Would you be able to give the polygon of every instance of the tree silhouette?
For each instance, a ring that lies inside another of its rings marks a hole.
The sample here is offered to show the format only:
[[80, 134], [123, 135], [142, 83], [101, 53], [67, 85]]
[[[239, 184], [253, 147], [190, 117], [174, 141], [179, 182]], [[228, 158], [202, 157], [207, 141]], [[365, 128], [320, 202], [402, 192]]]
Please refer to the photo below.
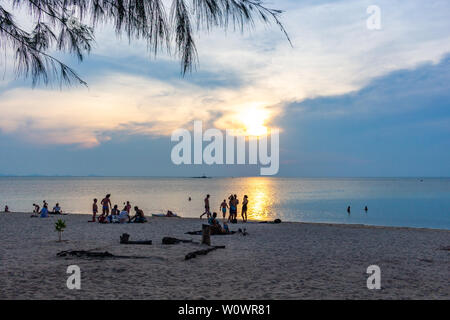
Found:
[[[163, 50], [180, 58], [182, 75], [192, 71], [198, 61], [194, 32], [201, 30], [209, 30], [215, 27], [244, 31], [248, 27], [253, 27], [257, 21], [277, 24], [290, 42], [288, 35], [279, 19], [281, 10], [267, 8], [261, 0], [54, 0], [10, 0], [10, 8], [8, 12], [0, 3], [0, 47], [5, 53], [2, 58], [6, 61], [7, 53], [13, 52], [14, 56], [16, 75], [32, 79], [33, 86], [40, 82], [47, 84], [56, 78], [62, 84], [87, 84], [74, 70], [50, 53], [59, 51], [74, 54], [80, 62], [91, 50], [94, 40], [94, 31], [99, 24], [112, 24], [118, 36], [125, 35], [129, 39], [145, 39], [149, 50], [156, 54]], [[19, 25], [13, 13], [25, 10], [32, 25], [28, 30]]]

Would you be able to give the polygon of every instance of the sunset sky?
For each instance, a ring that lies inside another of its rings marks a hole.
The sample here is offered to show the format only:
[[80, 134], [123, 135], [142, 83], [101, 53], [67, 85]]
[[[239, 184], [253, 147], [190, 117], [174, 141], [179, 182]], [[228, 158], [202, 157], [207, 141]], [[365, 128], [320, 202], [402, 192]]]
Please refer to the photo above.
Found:
[[[171, 163], [170, 152], [174, 144], [170, 140], [171, 132], [178, 128], [191, 129], [194, 120], [203, 120], [205, 128], [242, 129], [255, 133], [268, 128], [280, 128], [280, 176], [450, 176], [450, 5], [449, 1], [370, 1], [279, 0], [268, 2], [269, 6], [285, 10], [282, 20], [292, 40], [293, 48], [276, 26], [256, 26], [255, 30], [244, 33], [218, 30], [197, 33], [196, 38], [200, 64], [193, 73], [182, 78], [178, 59], [162, 54], [155, 57], [148, 53], [145, 42], [116, 39], [113, 29], [107, 26], [96, 31], [96, 46], [81, 65], [70, 56], [59, 56], [76, 70], [89, 86], [64, 88], [40, 86], [32, 89], [29, 81], [15, 78], [12, 72], [14, 61], [9, 59], [1, 64], [0, 91], [0, 174], [29, 175], [193, 176], [203, 174], [218, 176], [259, 175], [258, 166], [176, 166]], [[366, 8], [375, 4], [381, 8], [381, 30], [368, 30]]]

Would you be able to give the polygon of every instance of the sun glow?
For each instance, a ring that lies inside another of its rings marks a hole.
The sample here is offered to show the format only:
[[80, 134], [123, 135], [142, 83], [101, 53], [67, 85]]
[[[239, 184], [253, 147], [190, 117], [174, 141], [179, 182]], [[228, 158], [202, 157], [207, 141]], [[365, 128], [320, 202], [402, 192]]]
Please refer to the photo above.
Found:
[[244, 129], [246, 135], [255, 136], [262, 136], [267, 134], [268, 130], [266, 123], [270, 115], [268, 111], [262, 108], [252, 107], [242, 111], [239, 116], [239, 118], [243, 125]]

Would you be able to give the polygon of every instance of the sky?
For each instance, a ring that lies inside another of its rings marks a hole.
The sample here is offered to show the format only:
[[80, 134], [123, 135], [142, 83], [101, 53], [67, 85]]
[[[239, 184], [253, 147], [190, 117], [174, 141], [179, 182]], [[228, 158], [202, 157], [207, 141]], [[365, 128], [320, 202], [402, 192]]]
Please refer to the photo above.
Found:
[[[76, 69], [82, 78], [88, 82], [88, 87], [60, 88], [56, 86], [32, 88], [29, 81], [18, 79], [12, 74], [13, 59], [0, 60], [0, 143], [0, 174], [15, 175], [196, 176], [243, 176], [260, 174], [260, 165], [174, 165], [171, 160], [171, 151], [176, 143], [171, 141], [171, 134], [178, 128], [192, 129], [194, 120], [202, 120], [204, 129], [238, 129], [257, 134], [273, 129], [279, 129], [279, 176], [349, 177], [450, 176], [450, 32], [450, 3], [446, 1], [349, 1], [312, 1], [283, 0], [268, 2], [269, 6], [285, 10], [282, 19], [292, 41], [292, 47], [277, 27], [259, 25], [246, 33], [218, 30], [197, 33], [196, 38], [200, 64], [193, 73], [182, 78], [178, 59], [162, 54], [155, 57], [148, 53], [144, 42], [117, 38], [109, 25], [96, 30], [96, 44], [90, 55], [79, 65], [71, 56], [58, 56]], [[367, 28], [368, 8], [371, 4], [380, 7], [381, 30], [372, 30]]]

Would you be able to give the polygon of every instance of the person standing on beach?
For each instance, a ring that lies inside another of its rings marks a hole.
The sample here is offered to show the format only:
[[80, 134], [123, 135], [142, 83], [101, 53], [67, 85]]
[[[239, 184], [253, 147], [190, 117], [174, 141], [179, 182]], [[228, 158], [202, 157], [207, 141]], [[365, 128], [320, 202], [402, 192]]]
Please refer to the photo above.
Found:
[[242, 216], [243, 222], [247, 222], [247, 212], [248, 200], [248, 196], [246, 195], [244, 195], [242, 207], [241, 216]]
[[95, 198], [94, 200], [93, 198], [93, 202], [92, 209], [93, 215], [92, 222], [95, 222], [96, 220], [96, 215], [98, 212], [97, 198]]
[[201, 216], [200, 214], [200, 219], [206, 214], [208, 219], [211, 215], [210, 211], [210, 207], [209, 200], [210, 196], [211, 195], [207, 194], [205, 199], [204, 200], [205, 207], [205, 211]]
[[126, 202], [125, 210], [126, 210], [129, 216], [131, 209], [131, 205], [129, 201]]
[[103, 198], [101, 202], [102, 208], [102, 215], [104, 216], [108, 216], [109, 214], [109, 210], [111, 205], [110, 196], [112, 195], [108, 194], [107, 194], [104, 199]]
[[226, 217], [226, 213], [228, 205], [226, 202], [226, 200], [224, 199], [220, 206], [220, 208], [223, 214], [223, 219], [227, 218]]

